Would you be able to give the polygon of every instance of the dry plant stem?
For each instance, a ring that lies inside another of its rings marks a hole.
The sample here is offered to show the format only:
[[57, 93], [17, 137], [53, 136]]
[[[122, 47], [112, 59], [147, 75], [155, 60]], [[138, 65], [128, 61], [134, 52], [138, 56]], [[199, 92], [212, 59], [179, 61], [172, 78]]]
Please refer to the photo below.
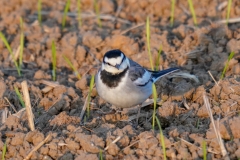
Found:
[[145, 117], [145, 114], [141, 114], [140, 112], [138, 116], [138, 112], [137, 115], [135, 115], [129, 116], [127, 119], [119, 120], [125, 122], [129, 122], [135, 119], [138, 119], [142, 117]]
[[34, 131], [35, 129], [34, 122], [33, 118], [34, 120], [34, 116], [32, 110], [30, 98], [29, 94], [28, 89], [27, 81], [23, 81], [21, 84], [23, 93], [24, 100], [26, 108], [26, 110], [28, 118], [29, 128], [30, 126], [31, 131]]
[[47, 86], [41, 90], [43, 93], [47, 93], [53, 89], [55, 87]]
[[141, 27], [145, 25], [145, 23], [141, 23], [139, 24], [134, 26], [121, 32], [120, 35], [122, 35], [130, 31], [131, 30], [135, 29], [136, 28]]
[[96, 133], [94, 131], [84, 126], [82, 126], [82, 128], [87, 130], [91, 132], [92, 133]]
[[6, 121], [8, 114], [8, 108], [6, 106], [2, 112], [2, 123], [3, 125]]
[[110, 143], [104, 150], [106, 151], [109, 147], [110, 145], [116, 143], [118, 141], [123, 137], [119, 136], [115, 139], [115, 140]]
[[138, 140], [128, 146], [122, 149], [121, 151], [125, 150], [125, 149], [130, 147], [134, 145], [140, 141], [141, 140]]
[[41, 83], [52, 87], [56, 87], [60, 85], [59, 84], [58, 82], [54, 82], [45, 80], [41, 80]]
[[226, 19], [222, 20], [216, 21], [218, 23], [227, 23], [228, 22], [228, 24], [231, 23], [235, 23], [240, 22], [240, 17], [236, 18], [232, 18], [228, 19], [228, 21]]
[[[10, 68], [3, 68], [5, 69], [0, 68], [1, 71], [16, 71], [18, 69]], [[36, 71], [28, 69], [21, 69], [21, 72], [36, 72]]]
[[[177, 138], [188, 145], [193, 146], [196, 148], [200, 149], [201, 150], [203, 149], [201, 147], [197, 147], [197, 146], [181, 138]], [[219, 153], [210, 149], [207, 149], [208, 152], [215, 154], [219, 154]]]
[[217, 86], [219, 86], [219, 84], [218, 83], [212, 75], [210, 71], [208, 71], [209, 74]]
[[34, 148], [33, 149], [24, 159], [25, 160], [27, 160], [31, 158], [32, 154], [36, 151], [45, 143], [46, 143], [46, 140], [47, 142], [51, 135], [51, 132], [47, 137]]
[[26, 109], [27, 108], [22, 108], [22, 109], [17, 112], [18, 113], [13, 114], [13, 116], [15, 116], [19, 118], [21, 118]]
[[[117, 18], [117, 17], [105, 14], [101, 14], [100, 13], [99, 18], [105, 20], [110, 20], [112, 21], [117, 20], [119, 22], [127, 24], [133, 24], [129, 21], [121, 18]], [[88, 18], [95, 18], [98, 16], [95, 13], [91, 12], [87, 13], [81, 13], [82, 17], [82, 20]], [[67, 15], [69, 16], [76, 17], [77, 15], [77, 13], [73, 12], [68, 12]], [[43, 15], [47, 15], [51, 12], [46, 11], [42, 11], [41, 14]]]
[[189, 16], [192, 14], [186, 9], [184, 5], [180, 4], [179, 6], [183, 11], [183, 12]]
[[80, 114], [80, 124], [82, 122], [84, 114], [88, 105], [87, 106], [88, 102], [88, 96], [89, 96], [88, 94], [85, 100], [84, 105]]
[[58, 82], [54, 82], [43, 80], [42, 79], [41, 83], [47, 85], [47, 87], [43, 88], [42, 91], [43, 93], [47, 93], [48, 92], [54, 88], [58, 86], [59, 86]]
[[[125, 150], [125, 149], [130, 147], [134, 145], [140, 141], [141, 140], [138, 140], [134, 142], [128, 146], [122, 149], [121, 151]], [[153, 138], [153, 136], [150, 136], [145, 139]]]
[[217, 129], [214, 121], [210, 105], [209, 101], [206, 95], [204, 93], [203, 96], [204, 103], [208, 112], [210, 119], [213, 125], [213, 128], [217, 138], [218, 142], [219, 143], [222, 155], [223, 156], [225, 160], [229, 160], [229, 158], [227, 152], [223, 143], [223, 141], [220, 134], [219, 128]]
[[17, 112], [17, 111], [14, 105], [5, 97], [3, 98], [8, 102], [9, 106], [13, 109], [16, 114]]
[[217, 8], [218, 11], [220, 11], [228, 5], [228, 3], [229, 2], [225, 1], [221, 3], [220, 3]]
[[118, 5], [117, 11], [116, 11], [115, 15], [116, 19], [119, 15], [121, 11], [124, 6], [123, 5], [123, 1], [121, 0], [119, 4], [121, 5]]
[[183, 104], [189, 111], [190, 108], [188, 104], [187, 103], [186, 98], [183, 97]]
[[87, 52], [94, 58], [94, 60], [99, 64], [101, 64], [101, 61], [98, 60], [94, 54], [90, 51]]
[[19, 57], [20, 53], [20, 49], [21, 49], [20, 45], [19, 45], [16, 51], [15, 50], [13, 61], [16, 61]]

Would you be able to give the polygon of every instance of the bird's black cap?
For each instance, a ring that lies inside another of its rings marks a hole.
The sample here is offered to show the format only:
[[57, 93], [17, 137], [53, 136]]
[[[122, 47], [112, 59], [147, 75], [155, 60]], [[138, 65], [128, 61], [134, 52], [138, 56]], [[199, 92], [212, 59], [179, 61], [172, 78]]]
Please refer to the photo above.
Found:
[[123, 53], [121, 50], [117, 49], [113, 50], [111, 50], [105, 53], [104, 57], [103, 58], [105, 57], [110, 58], [114, 58], [121, 57], [121, 53], [122, 55]]

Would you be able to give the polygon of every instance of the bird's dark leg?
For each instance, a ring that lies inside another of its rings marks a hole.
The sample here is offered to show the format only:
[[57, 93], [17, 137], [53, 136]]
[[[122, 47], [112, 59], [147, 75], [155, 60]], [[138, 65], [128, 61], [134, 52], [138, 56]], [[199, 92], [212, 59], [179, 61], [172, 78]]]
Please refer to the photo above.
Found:
[[135, 123], [134, 127], [137, 128], [139, 120], [141, 110], [142, 106], [142, 104], [139, 104], [138, 107], [138, 111], [137, 115], [136, 124]]

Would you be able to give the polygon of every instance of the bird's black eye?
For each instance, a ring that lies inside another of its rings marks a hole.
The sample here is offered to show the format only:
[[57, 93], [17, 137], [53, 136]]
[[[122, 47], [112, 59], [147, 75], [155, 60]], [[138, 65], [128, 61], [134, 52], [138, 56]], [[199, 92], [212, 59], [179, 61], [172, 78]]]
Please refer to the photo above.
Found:
[[106, 62], [104, 63], [107, 64], [107, 65], [112, 66], [110, 63]]

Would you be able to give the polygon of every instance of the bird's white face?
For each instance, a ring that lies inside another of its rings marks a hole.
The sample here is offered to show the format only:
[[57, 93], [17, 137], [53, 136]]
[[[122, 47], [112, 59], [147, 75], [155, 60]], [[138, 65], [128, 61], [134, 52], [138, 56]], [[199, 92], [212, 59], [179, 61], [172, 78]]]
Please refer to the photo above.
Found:
[[106, 54], [104, 57], [102, 65], [102, 70], [106, 70], [108, 72], [113, 74], [117, 74], [123, 72], [129, 65], [130, 67], [130, 64], [128, 58], [122, 53], [118, 56], [111, 57], [113, 56], [108, 57]]

